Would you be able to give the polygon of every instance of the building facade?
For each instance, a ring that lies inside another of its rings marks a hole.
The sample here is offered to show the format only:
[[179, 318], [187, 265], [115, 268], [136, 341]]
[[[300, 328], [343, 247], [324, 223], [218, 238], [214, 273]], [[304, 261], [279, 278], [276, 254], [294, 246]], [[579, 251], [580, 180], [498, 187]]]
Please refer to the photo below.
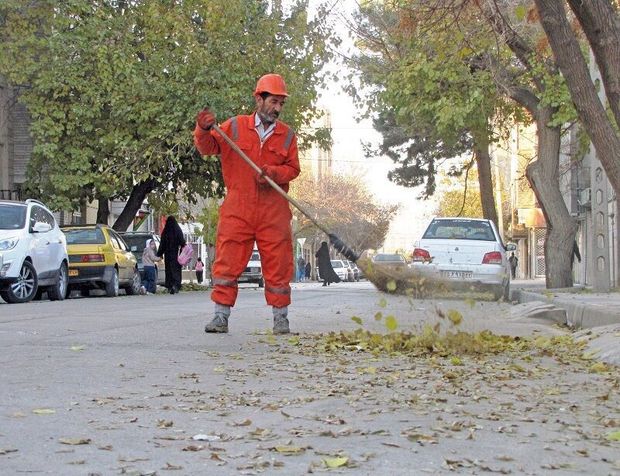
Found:
[[21, 195], [21, 188], [26, 179], [26, 167], [32, 153], [32, 141], [29, 128], [30, 120], [27, 110], [18, 100], [18, 89], [8, 86], [0, 77], [0, 199], [19, 199]]

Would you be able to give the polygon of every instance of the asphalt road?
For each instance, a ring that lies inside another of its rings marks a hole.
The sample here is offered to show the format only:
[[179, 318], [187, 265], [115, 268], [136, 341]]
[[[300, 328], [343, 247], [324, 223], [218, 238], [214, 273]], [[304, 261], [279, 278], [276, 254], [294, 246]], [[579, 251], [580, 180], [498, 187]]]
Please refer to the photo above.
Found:
[[445, 323], [445, 315], [456, 310], [464, 319], [458, 328], [473, 333], [487, 328], [496, 333], [531, 337], [567, 335], [567, 331], [545, 322], [511, 316], [509, 304], [461, 299], [425, 301], [382, 295], [365, 282], [322, 287], [315, 283], [295, 284], [289, 316], [294, 336], [271, 336], [271, 310], [265, 305], [262, 290], [251, 286], [241, 289], [227, 335], [207, 335], [202, 331], [213, 310], [207, 292], [184, 292], [178, 295], [76, 298], [60, 302], [41, 301], [22, 305], [0, 304], [0, 473], [5, 474], [273, 474], [292, 475], [326, 471], [360, 474], [477, 474], [490, 471], [506, 474], [620, 474], [620, 444], [611, 437], [620, 427], [618, 371], [590, 372], [589, 363], [560, 360], [545, 352], [456, 357], [449, 352], [423, 356], [373, 354], [354, 350], [324, 351], [322, 334], [363, 328], [386, 333], [385, 316], [393, 316], [399, 330], [421, 332], [425, 324]]

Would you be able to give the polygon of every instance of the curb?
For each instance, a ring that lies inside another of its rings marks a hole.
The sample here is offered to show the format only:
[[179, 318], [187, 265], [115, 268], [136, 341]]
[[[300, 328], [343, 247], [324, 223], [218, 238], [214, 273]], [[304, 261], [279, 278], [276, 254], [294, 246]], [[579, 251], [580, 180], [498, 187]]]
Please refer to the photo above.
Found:
[[611, 309], [611, 306], [605, 306], [600, 304], [592, 303], [575, 302], [574, 300], [560, 297], [555, 294], [548, 296], [539, 292], [530, 291], [519, 289], [514, 289], [511, 294], [512, 299], [521, 303], [536, 301], [540, 301], [553, 304], [557, 307], [566, 310], [566, 320], [563, 324], [575, 329], [580, 329], [597, 327], [620, 323], [620, 311]]

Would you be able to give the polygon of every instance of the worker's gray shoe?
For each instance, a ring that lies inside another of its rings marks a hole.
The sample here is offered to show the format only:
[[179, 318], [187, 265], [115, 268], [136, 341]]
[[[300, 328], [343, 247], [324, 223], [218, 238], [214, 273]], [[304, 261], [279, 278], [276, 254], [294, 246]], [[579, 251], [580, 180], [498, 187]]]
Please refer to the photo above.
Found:
[[205, 333], [228, 333], [228, 319], [230, 315], [230, 306], [226, 306], [215, 302], [215, 315], [211, 322], [205, 326]]
[[218, 313], [205, 327], [205, 333], [228, 333], [228, 317], [222, 314]]
[[289, 322], [287, 317], [288, 311], [288, 307], [279, 308], [273, 307], [274, 322], [273, 331], [274, 334], [286, 334], [290, 333]]

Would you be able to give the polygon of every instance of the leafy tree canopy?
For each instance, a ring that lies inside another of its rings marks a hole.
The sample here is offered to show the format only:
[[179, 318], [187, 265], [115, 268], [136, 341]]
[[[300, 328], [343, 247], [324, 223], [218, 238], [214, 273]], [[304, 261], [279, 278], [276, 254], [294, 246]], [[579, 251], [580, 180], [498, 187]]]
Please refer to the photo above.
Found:
[[455, 28], [455, 15], [444, 15], [442, 19], [426, 22], [434, 15], [423, 7], [424, 2], [367, 2], [361, 7], [357, 17], [356, 28], [362, 53], [354, 59], [354, 64], [362, 73], [361, 86], [374, 92], [366, 104], [375, 115], [375, 125], [385, 138], [379, 152], [389, 155], [399, 165], [389, 178], [402, 185], [411, 186], [426, 184], [423, 196], [429, 196], [434, 192], [437, 162], [461, 155], [472, 148], [472, 132], [489, 135], [488, 118], [493, 117], [499, 105], [492, 78], [488, 71], [476, 67], [479, 51], [472, 47], [470, 38], [480, 23], [473, 14], [459, 20], [468, 25], [467, 30]]
[[291, 95], [282, 118], [296, 128], [314, 117], [313, 105], [323, 81], [321, 67], [330, 57], [329, 44], [336, 41], [323, 14], [308, 22], [306, 1], [300, 0], [285, 11], [279, 1], [258, 0], [180, 0], [173, 2], [161, 0], [73, 0], [68, 2], [5, 0], [0, 5], [0, 73], [21, 89], [21, 98], [31, 114], [34, 149], [28, 172], [30, 191], [57, 209], [70, 209], [96, 197], [126, 199], [133, 191], [146, 194], [154, 190], [163, 194], [181, 188], [186, 195], [219, 196], [222, 192], [219, 164], [215, 159], [201, 159], [193, 148], [192, 133], [196, 112], [208, 104], [221, 119], [253, 110], [252, 90], [259, 75], [279, 71], [286, 79]]

